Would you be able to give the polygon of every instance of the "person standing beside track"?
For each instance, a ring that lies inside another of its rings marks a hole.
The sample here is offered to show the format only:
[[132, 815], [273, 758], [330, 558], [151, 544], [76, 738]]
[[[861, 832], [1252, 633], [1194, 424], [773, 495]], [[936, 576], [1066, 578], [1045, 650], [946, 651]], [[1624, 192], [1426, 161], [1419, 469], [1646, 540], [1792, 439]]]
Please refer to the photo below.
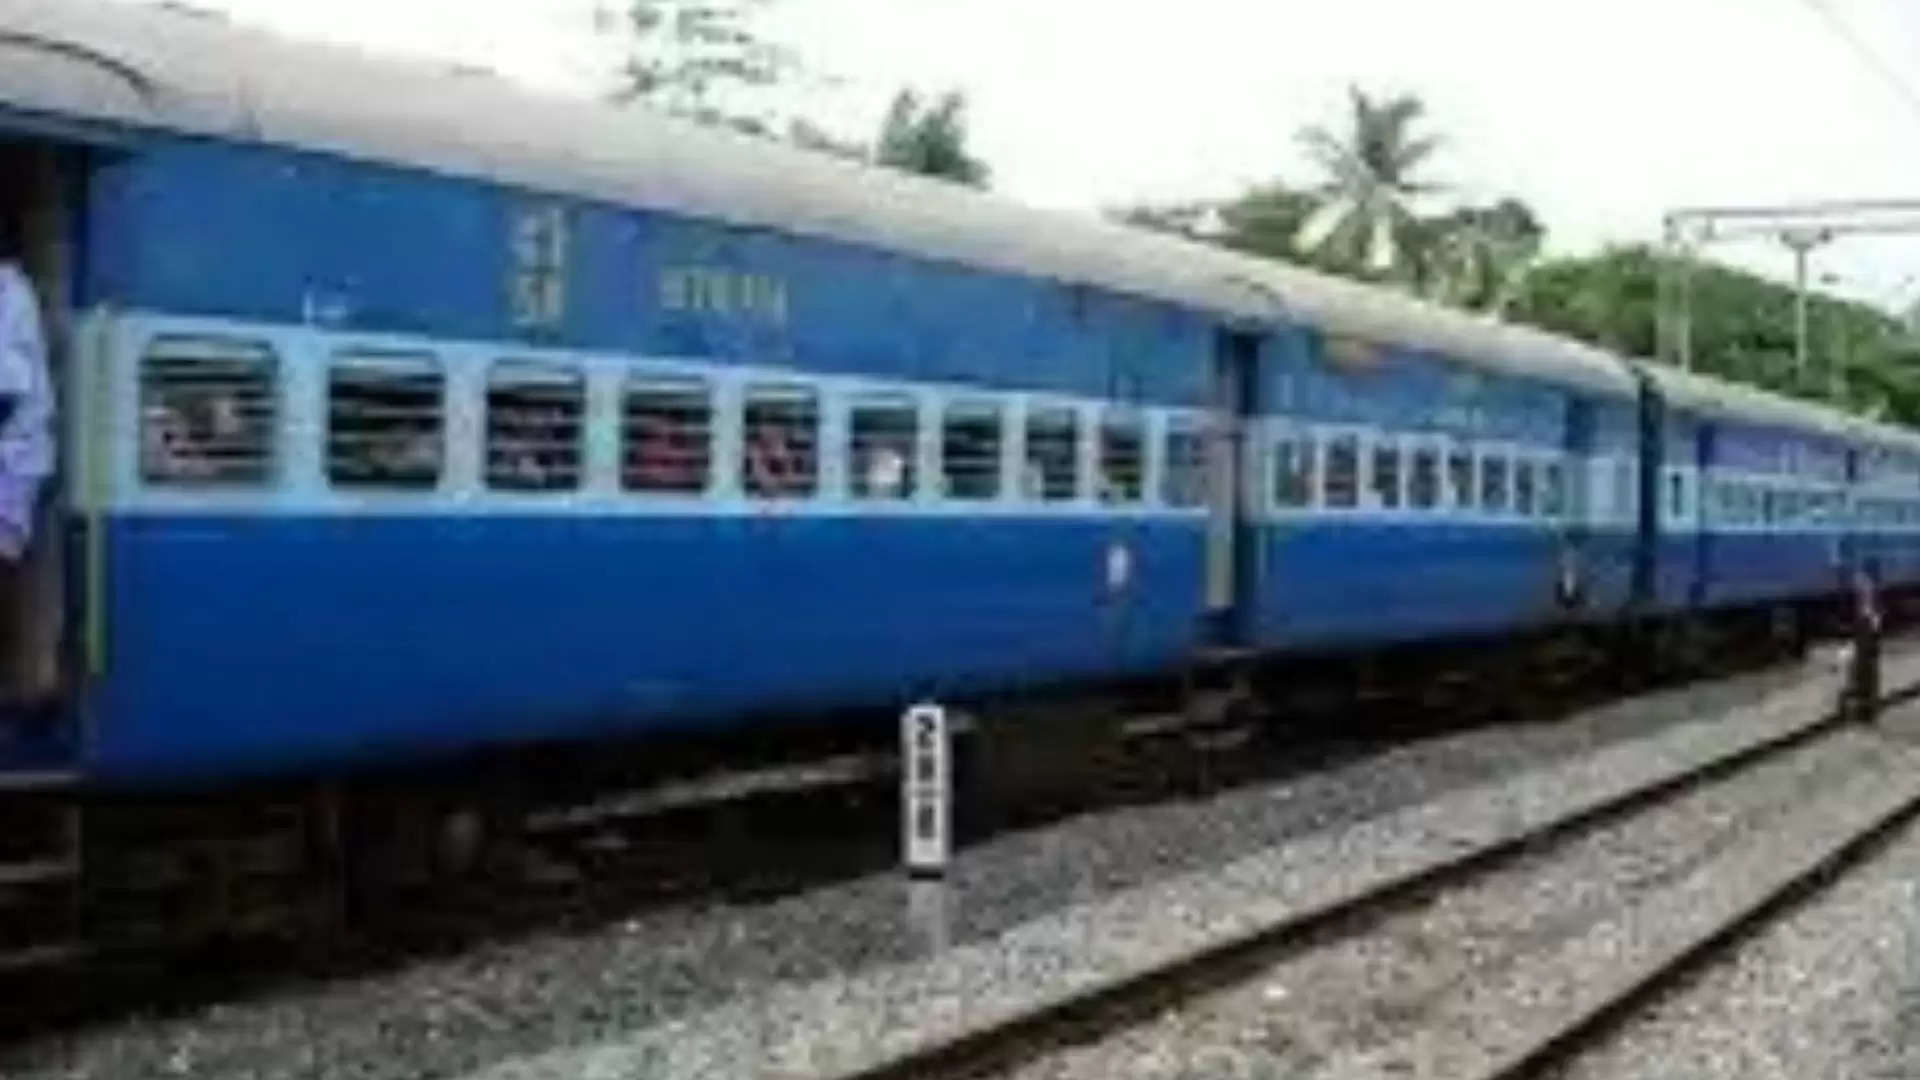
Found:
[[1875, 586], [1877, 567], [1870, 560], [1853, 571], [1852, 647], [1845, 694], [1848, 719], [1869, 723], [1876, 717], [1879, 703], [1879, 676], [1882, 624]]

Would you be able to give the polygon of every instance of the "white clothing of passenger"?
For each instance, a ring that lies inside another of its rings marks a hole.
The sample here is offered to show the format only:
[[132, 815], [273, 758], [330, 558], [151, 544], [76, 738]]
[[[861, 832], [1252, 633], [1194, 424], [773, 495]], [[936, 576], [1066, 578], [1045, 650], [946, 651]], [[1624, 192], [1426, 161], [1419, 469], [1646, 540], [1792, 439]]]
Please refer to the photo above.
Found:
[[17, 561], [29, 545], [39, 487], [53, 471], [54, 457], [51, 435], [53, 406], [47, 352], [36, 295], [29, 279], [18, 265], [0, 261], [0, 398], [12, 400], [12, 408], [0, 425], [0, 558]]

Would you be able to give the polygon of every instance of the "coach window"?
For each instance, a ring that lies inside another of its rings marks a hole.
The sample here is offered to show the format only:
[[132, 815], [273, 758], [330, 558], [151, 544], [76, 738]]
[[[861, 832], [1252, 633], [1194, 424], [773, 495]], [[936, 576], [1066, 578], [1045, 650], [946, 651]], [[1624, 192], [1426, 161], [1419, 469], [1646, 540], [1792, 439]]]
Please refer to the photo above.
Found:
[[740, 480], [744, 493], [753, 498], [802, 498], [814, 494], [817, 488], [819, 445], [819, 410], [817, 393], [808, 387], [791, 385], [765, 384], [746, 387], [742, 405], [742, 451]]
[[1668, 476], [1668, 493], [1669, 518], [1676, 520], [1683, 518], [1685, 509], [1684, 488], [1684, 479], [1677, 473], [1673, 473]]
[[1070, 501], [1077, 495], [1079, 430], [1078, 413], [1068, 408], [1042, 408], [1029, 411], [1026, 425], [1025, 460], [1022, 472], [1024, 498], [1040, 501]]
[[1503, 513], [1507, 510], [1508, 494], [1507, 490], [1508, 462], [1504, 456], [1492, 453], [1483, 455], [1481, 462], [1481, 496], [1480, 501], [1482, 509], [1490, 513]]
[[1411, 459], [1408, 500], [1411, 507], [1418, 509], [1431, 509], [1436, 505], [1439, 495], [1438, 457], [1436, 451], [1429, 447], [1422, 446], [1415, 449]]
[[1522, 458], [1514, 463], [1514, 512], [1521, 516], [1531, 516], [1535, 509], [1535, 464], [1530, 460]]
[[1324, 505], [1331, 508], [1351, 508], [1357, 505], [1359, 484], [1359, 453], [1357, 437], [1350, 435], [1340, 435], [1330, 440], [1327, 446], [1324, 481]]
[[847, 465], [850, 494], [857, 499], [894, 500], [912, 498], [916, 485], [915, 464], [918, 430], [918, 414], [915, 401], [905, 396], [878, 396], [853, 400], [849, 410]]
[[1108, 503], [1137, 503], [1143, 498], [1144, 439], [1140, 422], [1137, 417], [1110, 414], [1102, 419], [1099, 431], [1099, 440], [1097, 493], [1100, 501]]
[[999, 495], [1001, 471], [1002, 417], [1000, 408], [992, 403], [963, 402], [948, 405], [942, 418], [941, 455], [946, 498], [962, 500], [986, 500]]
[[1448, 486], [1452, 506], [1462, 509], [1471, 509], [1475, 502], [1473, 459], [1471, 451], [1463, 448], [1449, 450], [1447, 461]]
[[438, 484], [443, 468], [443, 373], [433, 357], [422, 354], [349, 353], [337, 357], [328, 375], [327, 477], [334, 486], [428, 489]]
[[1551, 461], [1542, 464], [1540, 475], [1541, 480], [1540, 509], [1543, 516], [1558, 519], [1567, 513], [1567, 495], [1564, 466], [1559, 462]]
[[1377, 505], [1382, 508], [1397, 508], [1401, 503], [1401, 449], [1391, 436], [1383, 436], [1382, 441], [1375, 444], [1371, 456], [1372, 463], [1371, 488]]
[[708, 488], [711, 475], [712, 393], [707, 383], [697, 379], [634, 379], [625, 386], [622, 397], [622, 485], [628, 491], [697, 495]]
[[485, 447], [487, 484], [492, 488], [528, 491], [561, 491], [577, 488], [580, 484], [585, 385], [581, 372], [563, 366], [510, 361], [497, 364], [489, 374], [486, 398]]
[[1312, 434], [1285, 435], [1275, 443], [1273, 449], [1273, 500], [1277, 507], [1305, 507], [1311, 504], [1314, 484], [1315, 444]]
[[1205, 505], [1208, 499], [1206, 444], [1203, 434], [1195, 428], [1190, 420], [1174, 418], [1166, 431], [1164, 464], [1162, 480], [1162, 501], [1170, 507], [1187, 508]]
[[142, 359], [140, 379], [141, 469], [143, 479], [151, 483], [189, 485], [260, 485], [270, 480], [274, 466], [274, 436], [277, 425], [277, 357], [265, 343], [220, 338], [166, 337], [157, 340]]

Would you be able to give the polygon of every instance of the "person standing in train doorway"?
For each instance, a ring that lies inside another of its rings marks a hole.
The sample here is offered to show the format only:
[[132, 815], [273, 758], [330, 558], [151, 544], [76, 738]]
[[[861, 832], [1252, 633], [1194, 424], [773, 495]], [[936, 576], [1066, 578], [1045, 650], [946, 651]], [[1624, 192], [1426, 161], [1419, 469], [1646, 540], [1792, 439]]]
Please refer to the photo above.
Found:
[[[27, 655], [37, 635], [29, 624], [39, 614], [26, 610], [32, 591], [30, 556], [35, 542], [34, 530], [42, 488], [54, 467], [51, 422], [54, 407], [47, 346], [38, 294], [26, 269], [26, 236], [20, 212], [25, 200], [6, 196], [19, 193], [0, 190], [0, 650], [0, 677], [7, 679], [0, 691], [0, 707], [17, 722], [23, 710], [38, 713], [54, 688], [38, 657]], [[12, 186], [0, 180], [0, 189]]]

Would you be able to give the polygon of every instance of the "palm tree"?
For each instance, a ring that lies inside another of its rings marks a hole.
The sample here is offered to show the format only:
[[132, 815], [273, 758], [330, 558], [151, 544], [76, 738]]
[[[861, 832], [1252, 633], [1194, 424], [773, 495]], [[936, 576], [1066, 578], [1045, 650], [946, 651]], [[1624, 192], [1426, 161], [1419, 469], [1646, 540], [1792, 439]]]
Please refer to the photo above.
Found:
[[1413, 129], [1425, 106], [1415, 95], [1400, 95], [1378, 102], [1356, 88], [1350, 88], [1351, 129], [1341, 136], [1318, 124], [1302, 131], [1299, 138], [1309, 154], [1328, 173], [1328, 180], [1314, 191], [1318, 203], [1296, 234], [1295, 244], [1303, 253], [1318, 254], [1383, 275], [1407, 267], [1415, 245], [1417, 201], [1438, 188], [1415, 178], [1418, 169], [1441, 143], [1436, 136], [1415, 136]]

